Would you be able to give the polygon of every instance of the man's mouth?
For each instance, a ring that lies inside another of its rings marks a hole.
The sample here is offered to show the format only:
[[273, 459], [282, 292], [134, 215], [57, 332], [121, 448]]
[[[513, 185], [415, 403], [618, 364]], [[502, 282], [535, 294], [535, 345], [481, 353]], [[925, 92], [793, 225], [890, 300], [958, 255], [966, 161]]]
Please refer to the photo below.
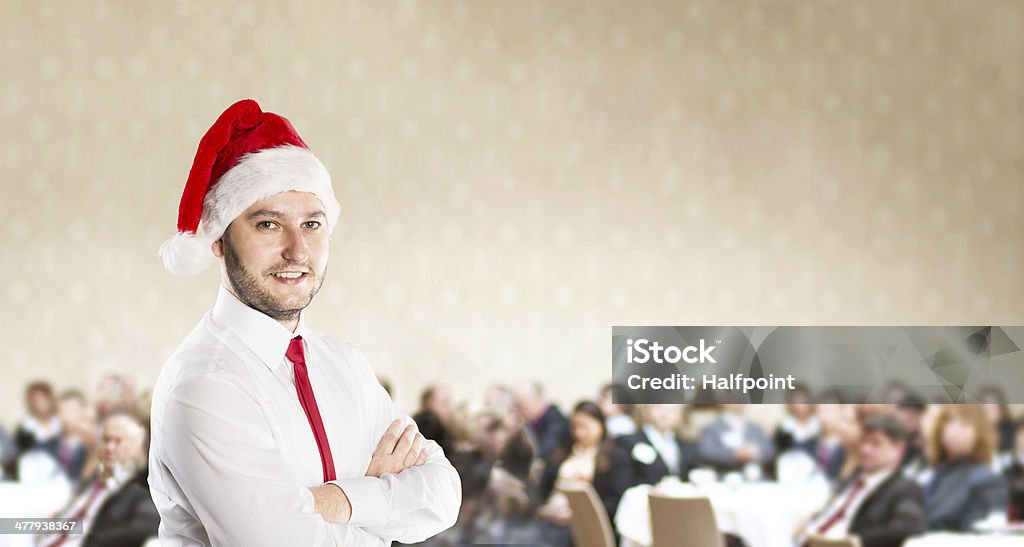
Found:
[[301, 283], [309, 274], [308, 272], [293, 271], [289, 272], [280, 272], [272, 273], [271, 275], [275, 280], [290, 285], [295, 285]]

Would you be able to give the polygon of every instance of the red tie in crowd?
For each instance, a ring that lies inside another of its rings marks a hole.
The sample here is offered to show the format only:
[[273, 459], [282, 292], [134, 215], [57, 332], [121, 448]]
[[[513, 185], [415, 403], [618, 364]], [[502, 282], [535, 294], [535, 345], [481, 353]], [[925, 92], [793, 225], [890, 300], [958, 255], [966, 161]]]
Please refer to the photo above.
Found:
[[827, 519], [818, 527], [817, 534], [825, 534], [831, 527], [844, 518], [853, 500], [856, 496], [865, 486], [865, 481], [862, 476], [854, 482], [840, 507]]
[[[93, 504], [98, 496], [105, 490], [105, 481], [100, 477], [92, 489], [86, 500], [80, 508], [80, 509], [68, 518], [70, 521], [74, 522], [76, 527], [81, 528], [83, 525], [79, 522], [87, 515], [90, 508]], [[60, 535], [51, 543], [46, 547], [57, 547], [61, 545], [68, 539], [69, 531], [65, 531]]]
[[322, 461], [324, 482], [335, 480], [336, 476], [332, 454], [320, 414], [309, 379], [301, 335], [292, 339], [285, 355], [293, 364], [295, 383], [299, 400], [304, 410], [316, 440]]

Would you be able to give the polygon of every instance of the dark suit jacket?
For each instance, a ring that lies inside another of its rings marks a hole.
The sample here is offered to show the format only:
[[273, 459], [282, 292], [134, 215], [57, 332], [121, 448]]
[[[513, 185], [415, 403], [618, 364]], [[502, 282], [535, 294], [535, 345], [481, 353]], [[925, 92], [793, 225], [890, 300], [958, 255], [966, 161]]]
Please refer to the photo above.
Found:
[[[653, 462], [647, 464], [633, 457], [632, 452], [637, 445], [642, 443], [650, 446], [654, 450], [653, 445], [642, 430], [640, 432], [622, 437], [617, 440], [630, 457], [633, 473], [634, 484], [656, 484], [664, 477], [670, 474], [669, 468], [660, 454], [655, 451], [656, 457]], [[698, 466], [696, 445], [677, 436], [676, 441], [679, 450], [678, 467], [679, 471], [677, 476], [682, 480], [686, 481], [690, 470]]]
[[158, 534], [160, 518], [151, 496], [147, 480], [148, 470], [143, 469], [117, 491], [108, 497], [99, 509], [93, 522], [83, 541], [83, 547], [138, 547], [143, 545], [147, 539]]
[[546, 461], [550, 461], [551, 456], [569, 440], [569, 424], [567, 418], [554, 405], [550, 405], [546, 411], [531, 426], [537, 445], [537, 455]]
[[[592, 484], [610, 519], [613, 523], [616, 510], [624, 491], [635, 484], [632, 475], [632, 467], [629, 462], [629, 456], [622, 448], [608, 441], [602, 448], [598, 458], [607, 457], [607, 465], [603, 467], [599, 460], [594, 476]], [[559, 459], [546, 467], [540, 481], [539, 490], [541, 504], [549, 497], [554, 488], [561, 462]]]
[[924, 533], [926, 526], [926, 520], [922, 490], [915, 482], [902, 476], [897, 469], [893, 474], [878, 486], [864, 501], [859, 507], [850, 524], [849, 533], [859, 536], [864, 547], [899, 547], [908, 537]]
[[929, 530], [970, 531], [975, 523], [996, 511], [1006, 511], [1008, 504], [1008, 488], [1004, 478], [996, 474], [985, 464], [962, 461], [948, 463], [938, 467], [926, 488], [925, 505]]

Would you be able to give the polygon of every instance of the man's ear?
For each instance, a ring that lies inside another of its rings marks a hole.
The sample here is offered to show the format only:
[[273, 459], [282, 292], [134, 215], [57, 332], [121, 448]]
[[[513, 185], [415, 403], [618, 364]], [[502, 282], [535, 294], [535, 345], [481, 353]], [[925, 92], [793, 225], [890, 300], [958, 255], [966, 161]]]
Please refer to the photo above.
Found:
[[216, 257], [221, 258], [224, 256], [223, 249], [223, 237], [211, 243], [211, 249], [213, 253]]

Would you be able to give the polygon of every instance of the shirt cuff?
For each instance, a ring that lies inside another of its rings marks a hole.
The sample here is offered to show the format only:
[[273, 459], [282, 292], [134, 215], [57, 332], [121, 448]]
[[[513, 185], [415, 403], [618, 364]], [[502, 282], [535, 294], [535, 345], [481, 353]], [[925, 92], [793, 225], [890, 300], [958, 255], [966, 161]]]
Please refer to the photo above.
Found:
[[331, 481], [330, 483], [340, 487], [348, 498], [351, 508], [351, 517], [348, 524], [352, 526], [364, 527], [380, 527], [387, 523], [388, 510], [387, 503], [383, 489], [385, 484], [377, 477], [355, 477]]

